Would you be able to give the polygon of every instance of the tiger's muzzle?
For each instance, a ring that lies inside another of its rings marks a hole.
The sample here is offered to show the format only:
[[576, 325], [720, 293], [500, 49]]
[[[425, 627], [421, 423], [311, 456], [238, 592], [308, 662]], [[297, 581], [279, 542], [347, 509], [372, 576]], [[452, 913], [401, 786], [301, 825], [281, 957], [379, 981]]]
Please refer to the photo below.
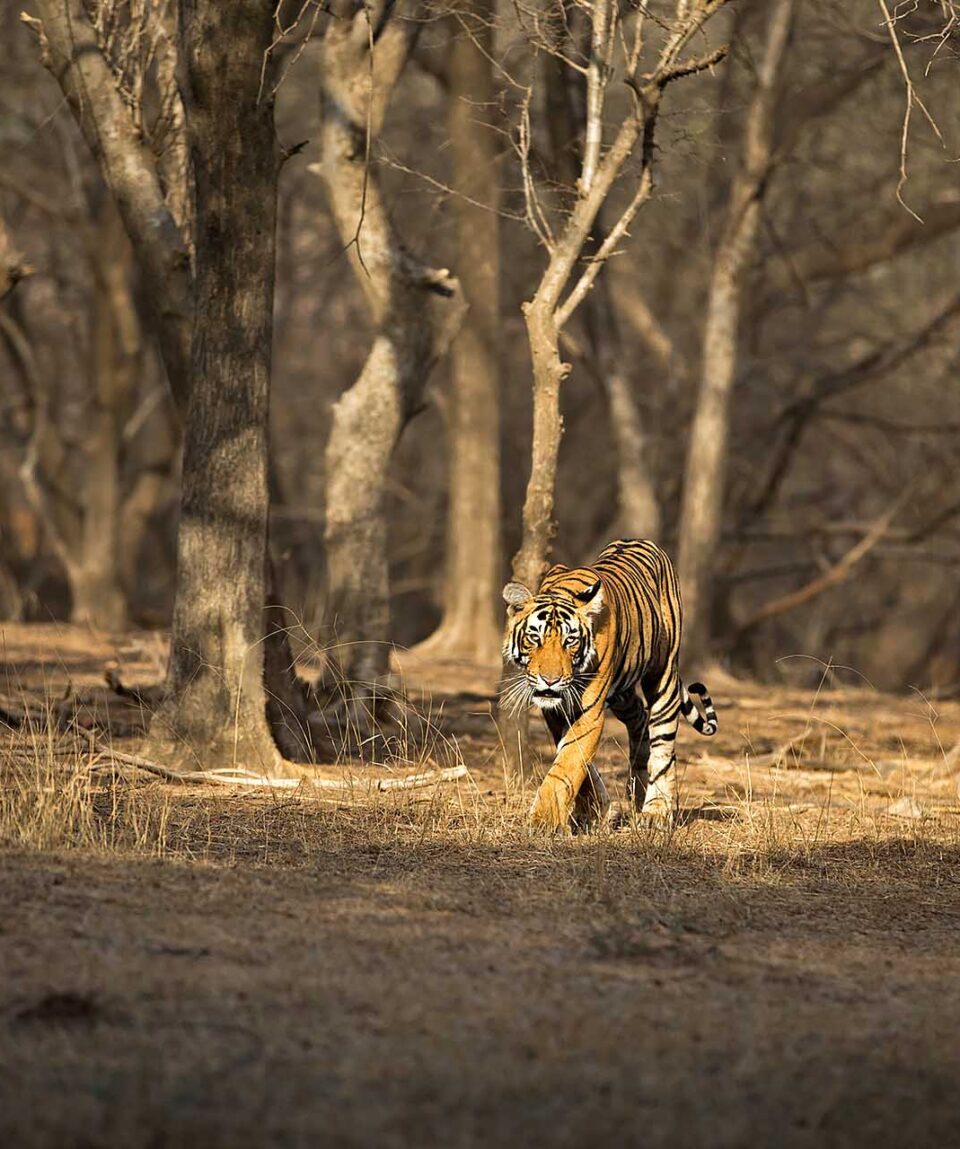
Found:
[[562, 705], [571, 685], [571, 680], [566, 677], [547, 677], [542, 675], [530, 676], [533, 704], [542, 709], [549, 709]]

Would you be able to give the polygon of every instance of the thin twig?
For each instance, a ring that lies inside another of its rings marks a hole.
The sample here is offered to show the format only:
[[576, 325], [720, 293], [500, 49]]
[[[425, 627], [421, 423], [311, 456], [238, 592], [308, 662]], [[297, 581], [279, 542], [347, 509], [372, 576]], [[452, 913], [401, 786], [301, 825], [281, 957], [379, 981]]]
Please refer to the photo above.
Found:
[[906, 103], [901, 134], [900, 157], [900, 170], [896, 193], [897, 200], [917, 221], [923, 223], [922, 219], [903, 199], [902, 190], [908, 180], [907, 167], [907, 154], [910, 119], [914, 102], [920, 108], [941, 144], [944, 142], [940, 130], [916, 89], [909, 72], [896, 31], [895, 21], [890, 13], [886, 0], [877, 0], [882, 12], [906, 87]]

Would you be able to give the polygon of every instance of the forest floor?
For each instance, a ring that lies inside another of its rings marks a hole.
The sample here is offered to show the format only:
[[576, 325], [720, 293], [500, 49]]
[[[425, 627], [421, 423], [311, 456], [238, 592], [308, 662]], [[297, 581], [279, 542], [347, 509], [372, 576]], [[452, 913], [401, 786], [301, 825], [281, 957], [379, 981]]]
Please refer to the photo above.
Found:
[[[66, 627], [4, 627], [0, 653], [0, 869], [0, 1146], [382, 1146], [578, 1145], [709, 1146], [952, 1145], [960, 1143], [960, 809], [957, 790], [960, 705], [841, 687], [830, 672], [816, 692], [721, 680], [711, 684], [722, 727], [715, 739], [680, 736], [682, 819], [670, 834], [652, 825], [550, 841], [530, 834], [522, 818], [528, 795], [504, 783], [491, 713], [491, 681], [464, 668], [407, 667], [409, 690], [434, 717], [439, 733], [407, 760], [351, 773], [365, 779], [462, 761], [469, 773], [457, 782], [404, 792], [260, 791], [166, 784], [144, 774], [100, 771], [91, 729], [132, 751], [141, 715], [103, 686], [104, 664], [116, 660], [127, 682], [157, 682], [163, 665], [163, 639], [145, 633], [112, 640]], [[623, 729], [611, 722], [598, 765], [615, 787], [624, 781]], [[35, 718], [42, 698], [51, 722]]]

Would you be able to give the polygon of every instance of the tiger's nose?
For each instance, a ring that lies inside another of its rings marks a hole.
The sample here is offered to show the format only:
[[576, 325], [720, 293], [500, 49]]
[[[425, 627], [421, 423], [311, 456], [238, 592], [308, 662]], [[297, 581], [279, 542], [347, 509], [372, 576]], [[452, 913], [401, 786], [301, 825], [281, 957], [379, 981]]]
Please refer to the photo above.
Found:
[[541, 674], [542, 681], [548, 686], [553, 686], [561, 681], [561, 675], [552, 676]]

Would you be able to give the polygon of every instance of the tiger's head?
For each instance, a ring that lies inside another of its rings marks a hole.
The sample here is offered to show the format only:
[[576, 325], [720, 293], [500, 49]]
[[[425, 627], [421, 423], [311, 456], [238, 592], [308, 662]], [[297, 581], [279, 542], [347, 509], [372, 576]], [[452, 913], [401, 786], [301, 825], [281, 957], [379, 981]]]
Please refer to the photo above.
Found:
[[519, 667], [518, 675], [508, 681], [504, 694], [507, 701], [518, 709], [532, 704], [542, 709], [562, 707], [565, 702], [578, 700], [586, 678], [596, 665], [595, 633], [604, 608], [603, 588], [598, 574], [589, 568], [570, 569], [559, 564], [548, 571], [536, 595], [521, 583], [511, 582], [504, 587], [503, 596], [507, 606], [507, 623], [503, 648], [504, 658]]

